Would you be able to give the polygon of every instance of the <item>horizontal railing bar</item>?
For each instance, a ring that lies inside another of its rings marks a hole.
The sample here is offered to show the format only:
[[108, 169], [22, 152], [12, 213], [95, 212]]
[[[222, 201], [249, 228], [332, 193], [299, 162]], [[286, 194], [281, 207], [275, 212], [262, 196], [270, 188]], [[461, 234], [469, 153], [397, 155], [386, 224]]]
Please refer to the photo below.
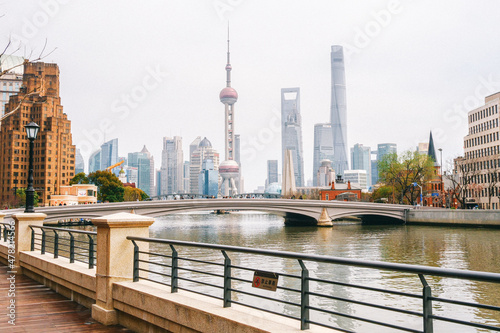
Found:
[[41, 226], [33, 225], [29, 225], [29, 227], [37, 228], [42, 229], [52, 230], [68, 232], [75, 233], [88, 234], [93, 235], [97, 235], [97, 232], [93, 231], [89, 231], [74, 229], [61, 228], [55, 227]]
[[142, 280], [146, 280], [149, 281], [163, 285], [168, 286], [170, 287], [171, 285], [170, 284], [158, 281], [143, 277], [138, 277]]
[[236, 304], [254, 309], [255, 309], [269, 313], [296, 320], [300, 319], [298, 317], [290, 315], [283, 313], [281, 313], [263, 308], [236, 301], [232, 300], [231, 301], [232, 304]]
[[432, 315], [431, 317], [434, 319], [444, 321], [470, 326], [480, 328], [492, 330], [496, 331], [500, 331], [500, 327], [497, 327], [484, 324], [468, 322], [456, 319]]
[[487, 305], [478, 303], [474, 303], [456, 300], [453, 300], [436, 297], [430, 297], [431, 300], [433, 300], [450, 304], [460, 305], [472, 307], [481, 308], [496, 311], [500, 311], [500, 307], [499, 306]]
[[141, 271], [148, 272], [148, 273], [160, 275], [166, 277], [171, 277], [171, 275], [165, 273], [153, 271], [142, 269], [138, 269]]
[[200, 273], [200, 274], [212, 276], [220, 278], [224, 278], [224, 275], [213, 273], [205, 271], [201, 271], [193, 269], [188, 268], [178, 267], [178, 270], [187, 271], [189, 272]]
[[149, 261], [147, 261], [139, 259], [138, 262], [147, 263], [151, 264], [152, 265], [159, 266], [163, 267], [170, 268], [173, 266], [166, 264], [156, 263]]
[[143, 237], [127, 236], [128, 240], [140, 241], [164, 244], [169, 244], [182, 246], [204, 248], [269, 256], [309, 261], [313, 261], [320, 262], [343, 265], [348, 265], [361, 267], [395, 271], [419, 274], [463, 279], [467, 279], [479, 281], [500, 282], [500, 274], [487, 272], [473, 271], [467, 271], [456, 269], [432, 267], [417, 265], [371, 261], [359, 259], [350, 259], [346, 258], [307, 254], [272, 250], [255, 249], [243, 247], [192, 242], [173, 240], [147, 238]]
[[[234, 268], [247, 271], [255, 271], [260, 269], [258, 269], [250, 268], [241, 266], [233, 265], [229, 266], [232, 268]], [[301, 279], [301, 277], [296, 275], [289, 274], [283, 273], [278, 274], [283, 277], [288, 277], [292, 278]]]
[[[391, 311], [403, 313], [416, 316], [422, 317], [423, 315], [424, 314], [414, 311], [406, 310], [402, 309], [394, 308], [367, 302], [353, 300], [340, 297], [320, 294], [312, 292], [307, 293], [311, 295], [324, 298], [341, 301], [370, 307]], [[319, 310], [322, 311], [324, 310]]]
[[361, 289], [378, 292], [385, 293], [387, 293], [395, 295], [404, 296], [414, 298], [422, 298], [422, 295], [406, 293], [392, 290], [388, 290], [379, 288], [357, 285], [346, 283], [334, 281], [330, 281], [313, 278], [309, 278], [310, 281], [321, 282], [331, 284], [348, 287], [356, 288]]
[[396, 325], [365, 318], [360, 317], [347, 314], [329, 310], [324, 310], [314, 307], [308, 307], [309, 309], [317, 311], [321, 311], [321, 312], [344, 317], [348, 318], [362, 321], [377, 325], [388, 327], [395, 329], [403, 330], [404, 331], [417, 333], [421, 333], [421, 331]]
[[209, 294], [204, 293], [196, 291], [181, 287], [176, 287], [180, 290], [188, 291], [196, 294], [203, 295], [205, 296], [214, 298], [219, 300], [223, 300], [223, 298], [218, 296], [216, 296]]
[[151, 256], [151, 255], [153, 256], [157, 256], [166, 258], [170, 258], [171, 260], [172, 256], [170, 255], [168, 255], [156, 253], [143, 251], [138, 251], [139, 254], [147, 254]]
[[217, 266], [224, 266], [224, 264], [220, 263], [213, 262], [200, 260], [183, 257], [179, 257], [176, 259], [181, 260], [192, 262], [207, 264]]
[[277, 299], [266, 296], [259, 295], [236, 289], [231, 288], [230, 290], [238, 293], [262, 299], [273, 301], [293, 306], [300, 307], [300, 304], [298, 304], [287, 301]]
[[252, 283], [252, 281], [250, 280], [245, 279], [236, 277], [231, 277], [231, 280], [234, 281], [244, 282], [248, 283]]
[[223, 287], [222, 286], [218, 286], [210, 283], [200, 281], [187, 278], [179, 277], [177, 277], [179, 281], [180, 280], [186, 281], [190, 282], [207, 286], [219, 289], [223, 289]]

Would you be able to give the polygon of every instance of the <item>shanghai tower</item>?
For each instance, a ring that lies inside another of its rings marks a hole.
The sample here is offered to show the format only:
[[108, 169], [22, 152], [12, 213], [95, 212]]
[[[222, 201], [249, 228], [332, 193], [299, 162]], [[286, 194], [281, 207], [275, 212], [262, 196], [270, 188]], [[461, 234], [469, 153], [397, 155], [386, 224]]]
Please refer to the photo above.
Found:
[[347, 127], [346, 120], [347, 116], [346, 111], [346, 95], [345, 72], [343, 47], [338, 45], [333, 45], [331, 48], [331, 125], [333, 133], [333, 142], [334, 156], [332, 165], [337, 175], [343, 175], [344, 171], [348, 169], [347, 146]]

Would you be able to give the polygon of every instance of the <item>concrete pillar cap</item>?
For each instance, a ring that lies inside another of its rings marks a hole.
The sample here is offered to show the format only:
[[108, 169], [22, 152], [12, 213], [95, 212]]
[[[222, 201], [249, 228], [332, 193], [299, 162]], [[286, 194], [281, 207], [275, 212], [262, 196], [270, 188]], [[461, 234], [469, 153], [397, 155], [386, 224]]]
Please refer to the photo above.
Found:
[[46, 218], [47, 216], [46, 214], [42, 213], [18, 213], [11, 216], [16, 220], [27, 221], [33, 221], [42, 220]]
[[95, 218], [91, 219], [93, 224], [98, 227], [105, 227], [114, 228], [118, 227], [122, 228], [141, 227], [148, 227], [154, 223], [154, 218], [129, 213], [122, 212]]

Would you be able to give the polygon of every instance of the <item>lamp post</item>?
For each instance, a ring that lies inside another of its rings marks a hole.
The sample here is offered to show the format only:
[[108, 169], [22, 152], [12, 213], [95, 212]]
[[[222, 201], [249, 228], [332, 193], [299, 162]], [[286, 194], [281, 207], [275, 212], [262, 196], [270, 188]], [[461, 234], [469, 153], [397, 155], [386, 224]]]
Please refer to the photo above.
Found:
[[25, 213], [34, 213], [34, 198], [33, 177], [33, 163], [34, 145], [34, 141], [36, 138], [40, 127], [33, 121], [25, 126], [27, 137], [30, 141], [29, 148], [29, 165], [28, 182], [28, 186], [26, 190], [26, 202]]
[[420, 187], [420, 205], [423, 206], [423, 201], [422, 190], [422, 186], [418, 185], [415, 181], [413, 184], [413, 186], [417, 186]]

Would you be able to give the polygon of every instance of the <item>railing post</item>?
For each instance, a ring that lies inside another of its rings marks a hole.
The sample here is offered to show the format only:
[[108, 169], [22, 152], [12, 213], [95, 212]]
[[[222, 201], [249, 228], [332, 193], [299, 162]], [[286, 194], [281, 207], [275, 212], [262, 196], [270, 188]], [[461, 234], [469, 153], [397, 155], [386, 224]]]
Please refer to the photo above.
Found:
[[42, 229], [41, 228], [42, 233], [41, 248], [41, 254], [45, 254], [46, 239], [46, 235], [44, 230]]
[[171, 274], [171, 292], [174, 293], [178, 291], [178, 254], [176, 250], [173, 245], [169, 245], [172, 251], [172, 255]]
[[54, 234], [54, 258], [58, 258], [58, 247], [59, 237], [57, 232], [55, 231], [57, 230], [53, 230]]
[[134, 250], [133, 267], [133, 282], [138, 282], [139, 280], [139, 248], [137, 244], [133, 239], [132, 242], [134, 246]]
[[301, 325], [301, 330], [309, 329], [309, 272], [302, 260], [298, 260], [301, 267]]
[[[89, 262], [93, 262], [95, 252], [96, 274], [96, 303], [92, 305], [92, 318], [101, 323], [107, 325], [113, 325], [118, 323], [118, 314], [114, 307], [113, 291], [113, 284], [121, 282], [133, 281], [133, 267], [134, 247], [132, 242], [126, 236], [149, 237], [149, 226], [155, 222], [153, 218], [127, 213], [118, 213], [110, 215], [92, 219], [92, 223], [97, 227], [97, 252], [93, 248], [93, 241], [91, 242], [92, 246], [92, 254]], [[149, 252], [149, 243], [140, 246], [145, 252]], [[146, 268], [147, 264], [140, 263], [140, 266]]]
[[35, 233], [34, 228], [30, 226], [29, 228], [31, 229], [31, 240], [30, 251], [34, 251], [35, 249]]
[[226, 307], [230, 307], [231, 305], [231, 260], [224, 250], [221, 251], [225, 259], [224, 260], [224, 277], [223, 296], [223, 306]]
[[89, 239], [89, 247], [88, 251], [89, 257], [89, 269], [95, 268], [94, 267], [94, 241], [92, 237], [92, 236], [87, 234], [87, 235]]
[[70, 239], [70, 248], [69, 252], [70, 263], [74, 263], [75, 259], [75, 243], [73, 234], [70, 232], [69, 231]]
[[427, 282], [425, 278], [422, 274], [419, 274], [419, 277], [423, 286], [423, 327], [425, 333], [433, 333], [433, 327], [432, 310], [431, 289]]

